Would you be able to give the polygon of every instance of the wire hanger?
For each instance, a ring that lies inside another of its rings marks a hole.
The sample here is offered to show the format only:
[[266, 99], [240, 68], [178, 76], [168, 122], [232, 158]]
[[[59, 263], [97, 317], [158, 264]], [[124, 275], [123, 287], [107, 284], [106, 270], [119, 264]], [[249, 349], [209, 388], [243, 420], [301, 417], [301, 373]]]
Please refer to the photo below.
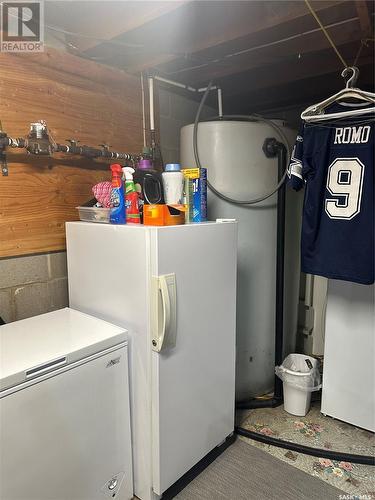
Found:
[[345, 67], [341, 74], [342, 77], [345, 78], [348, 76], [348, 73], [352, 72], [352, 75], [347, 79], [346, 84], [346, 89], [354, 88], [357, 82], [359, 74], [359, 70], [357, 66], [354, 66], [350, 67]]
[[304, 110], [301, 115], [301, 119], [307, 122], [320, 121], [324, 121], [339, 118], [354, 116], [360, 116], [375, 112], [375, 107], [360, 108], [347, 110], [341, 112], [329, 113], [325, 113], [324, 111], [329, 105], [342, 99], [353, 98], [375, 104], [375, 94], [354, 87], [359, 75], [359, 69], [354, 66], [350, 67], [346, 67], [341, 74], [345, 79], [351, 71], [352, 74], [346, 82], [346, 87], [337, 93], [321, 102], [313, 105]]

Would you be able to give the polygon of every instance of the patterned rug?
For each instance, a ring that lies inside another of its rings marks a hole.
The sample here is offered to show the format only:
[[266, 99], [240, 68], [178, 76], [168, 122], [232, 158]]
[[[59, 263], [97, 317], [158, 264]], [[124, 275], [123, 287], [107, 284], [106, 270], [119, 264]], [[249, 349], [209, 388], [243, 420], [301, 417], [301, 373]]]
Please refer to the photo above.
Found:
[[[270, 436], [308, 446], [349, 453], [375, 456], [375, 437], [373, 433], [325, 416], [320, 413], [320, 402], [314, 402], [306, 417], [296, 417], [285, 412], [283, 407], [252, 410], [246, 410], [239, 413], [238, 422], [244, 428]], [[367, 500], [375, 500], [375, 467], [340, 461], [319, 458], [268, 445], [241, 437], [242, 439], [280, 459], [340, 489], [354, 499]]]

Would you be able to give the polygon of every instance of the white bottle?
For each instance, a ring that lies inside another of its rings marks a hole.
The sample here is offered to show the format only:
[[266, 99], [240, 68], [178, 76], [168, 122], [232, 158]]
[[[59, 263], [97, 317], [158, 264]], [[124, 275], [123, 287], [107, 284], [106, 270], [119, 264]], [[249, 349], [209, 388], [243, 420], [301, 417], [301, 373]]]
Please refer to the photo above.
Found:
[[165, 203], [171, 205], [177, 205], [182, 203], [183, 191], [183, 183], [184, 179], [180, 164], [175, 163], [171, 163], [165, 165], [165, 170], [162, 174], [164, 193]]

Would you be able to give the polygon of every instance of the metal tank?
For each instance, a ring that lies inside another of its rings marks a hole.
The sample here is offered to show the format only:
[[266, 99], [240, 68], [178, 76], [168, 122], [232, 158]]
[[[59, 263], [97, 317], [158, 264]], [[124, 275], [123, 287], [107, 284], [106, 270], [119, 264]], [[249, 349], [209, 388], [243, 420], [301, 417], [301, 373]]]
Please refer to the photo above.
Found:
[[[209, 192], [208, 197], [208, 219], [213, 220], [220, 218], [236, 218], [239, 224], [238, 250], [237, 329], [237, 352], [236, 397], [238, 401], [264, 394], [273, 388], [274, 372], [275, 291], [276, 249], [276, 195], [258, 204], [250, 206], [240, 206], [227, 203]], [[198, 148], [201, 165], [208, 168], [208, 179], [214, 187], [227, 196], [241, 200], [256, 198], [272, 190], [277, 184], [277, 158], [268, 159], [261, 150], [266, 137], [278, 137], [276, 131], [267, 123], [223, 120], [219, 121], [200, 122], [198, 130]], [[302, 202], [302, 195], [287, 188], [286, 208], [285, 289], [284, 332], [284, 355], [294, 351], [296, 339], [299, 286], [299, 248]], [[195, 167], [193, 148], [193, 124], [181, 128], [180, 159], [183, 168]], [[281, 122], [275, 122], [281, 126], [290, 143], [294, 143], [296, 132], [283, 126]], [[216, 248], [206, 248], [198, 251], [216, 252]]]

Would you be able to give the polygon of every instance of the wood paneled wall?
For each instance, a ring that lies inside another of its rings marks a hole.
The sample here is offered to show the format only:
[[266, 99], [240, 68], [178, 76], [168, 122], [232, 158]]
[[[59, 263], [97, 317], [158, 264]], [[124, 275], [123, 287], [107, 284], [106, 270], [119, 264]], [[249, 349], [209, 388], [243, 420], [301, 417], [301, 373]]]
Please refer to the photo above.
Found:
[[[103, 142], [110, 145], [115, 150], [139, 154], [142, 148], [142, 119], [140, 79], [131, 75], [54, 49], [49, 49], [40, 54], [0, 54], [0, 119], [4, 130], [9, 136], [19, 137], [27, 135], [30, 122], [45, 119], [56, 142], [63, 143], [69, 138], [79, 139], [81, 143], [94, 147]], [[91, 186], [97, 182], [109, 179], [109, 172], [98, 168], [96, 161], [61, 155], [51, 158], [41, 158], [26, 154], [24, 150], [16, 151], [9, 148], [7, 152], [9, 177], [0, 176], [0, 257], [60, 250], [65, 248], [65, 222], [78, 219], [75, 207], [91, 198]]]

